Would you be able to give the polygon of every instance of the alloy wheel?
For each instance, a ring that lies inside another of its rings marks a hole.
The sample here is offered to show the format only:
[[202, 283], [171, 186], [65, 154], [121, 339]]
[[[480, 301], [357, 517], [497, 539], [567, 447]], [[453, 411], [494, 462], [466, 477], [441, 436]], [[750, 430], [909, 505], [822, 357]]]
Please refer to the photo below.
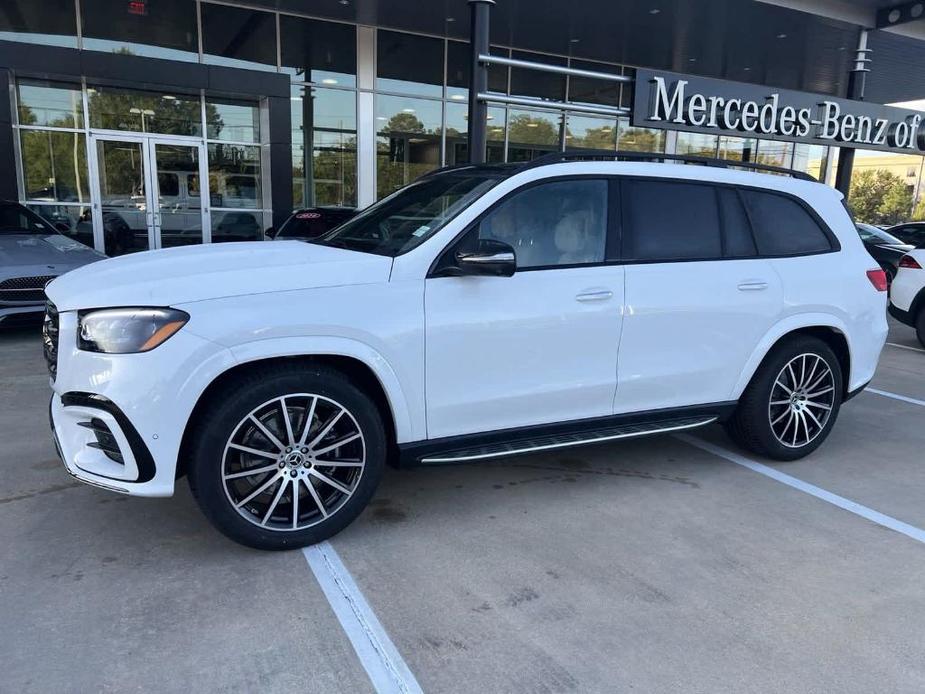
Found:
[[318, 524], [335, 514], [354, 495], [364, 471], [366, 460], [366, 445], [362, 430], [353, 415], [340, 403], [318, 394], [298, 393], [279, 397], [261, 404], [240, 420], [227, 441], [223, 454], [221, 474], [226, 497], [238, 513], [250, 523], [267, 530], [284, 531], [302, 530]]
[[809, 444], [822, 433], [831, 415], [835, 403], [836, 383], [833, 371], [825, 359], [815, 353], [804, 353], [793, 358], [779, 371], [771, 390], [768, 412], [772, 432], [780, 443], [789, 448], [800, 448]]

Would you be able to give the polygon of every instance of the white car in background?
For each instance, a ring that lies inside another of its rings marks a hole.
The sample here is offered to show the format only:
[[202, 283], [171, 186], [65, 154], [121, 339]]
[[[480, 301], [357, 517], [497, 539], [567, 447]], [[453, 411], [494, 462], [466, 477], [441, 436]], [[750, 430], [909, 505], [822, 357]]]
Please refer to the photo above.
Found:
[[138, 496], [169, 496], [184, 474], [208, 519], [231, 538], [256, 548], [283, 549], [319, 542], [347, 526], [367, 505], [388, 463], [398, 466], [465, 462], [699, 427], [719, 420], [742, 447], [776, 460], [792, 460], [810, 454], [830, 433], [842, 403], [870, 382], [886, 337], [886, 276], [866, 251], [838, 192], [795, 172], [774, 176], [733, 169], [614, 159], [614, 153], [564, 154], [520, 165], [463, 166], [428, 174], [315, 240], [184, 247], [113, 259], [55, 281], [48, 287], [47, 358], [53, 381], [51, 417], [56, 444], [69, 473], [91, 484]]
[[919, 248], [908, 253], [899, 260], [897, 274], [893, 282], [889, 308], [891, 315], [901, 322], [914, 328], [920, 343], [925, 347], [925, 248]]

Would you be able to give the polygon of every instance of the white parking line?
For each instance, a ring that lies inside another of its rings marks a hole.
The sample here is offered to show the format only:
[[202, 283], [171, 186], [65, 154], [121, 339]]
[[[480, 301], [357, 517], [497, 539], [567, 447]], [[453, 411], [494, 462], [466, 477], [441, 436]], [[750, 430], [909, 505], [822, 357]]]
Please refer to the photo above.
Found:
[[781, 472], [776, 469], [749, 459], [737, 453], [687, 434], [676, 434], [675, 437], [689, 444], [798, 490], [887, 528], [905, 535], [921, 543], [925, 543], [925, 531], [877, 511]]
[[887, 342], [886, 345], [902, 349], [919, 352], [925, 353], [925, 349], [918, 348], [910, 346], [895, 343]]
[[381, 694], [389, 693], [418, 694], [422, 691], [414, 676], [390, 639], [349, 572], [330, 543], [326, 541], [303, 549], [303, 553], [308, 563], [377, 692]]
[[873, 388], [867, 387], [865, 391], [885, 397], [921, 406], [925, 406], [925, 401]]

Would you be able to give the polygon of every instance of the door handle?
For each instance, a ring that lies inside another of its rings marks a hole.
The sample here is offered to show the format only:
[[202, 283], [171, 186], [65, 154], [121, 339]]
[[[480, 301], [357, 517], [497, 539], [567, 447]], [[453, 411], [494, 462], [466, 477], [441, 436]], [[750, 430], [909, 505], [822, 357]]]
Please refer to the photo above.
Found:
[[597, 291], [592, 291], [581, 293], [576, 296], [577, 301], [582, 302], [603, 301], [612, 298], [614, 292], [607, 290], [601, 290]]
[[764, 290], [768, 288], [768, 283], [764, 281], [745, 281], [737, 285], [740, 291], [760, 291]]

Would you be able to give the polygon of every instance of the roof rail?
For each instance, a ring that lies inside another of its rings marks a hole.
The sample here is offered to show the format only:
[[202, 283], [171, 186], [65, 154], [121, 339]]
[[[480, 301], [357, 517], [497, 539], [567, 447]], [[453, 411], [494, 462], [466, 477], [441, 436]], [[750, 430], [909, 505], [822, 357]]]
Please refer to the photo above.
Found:
[[574, 161], [652, 161], [673, 162], [729, 169], [744, 169], [786, 175], [805, 181], [818, 182], [816, 178], [807, 173], [791, 169], [752, 162], [708, 158], [708, 157], [651, 152], [600, 150], [585, 150], [581, 151], [554, 152], [534, 159], [521, 165], [519, 171], [552, 164]]

